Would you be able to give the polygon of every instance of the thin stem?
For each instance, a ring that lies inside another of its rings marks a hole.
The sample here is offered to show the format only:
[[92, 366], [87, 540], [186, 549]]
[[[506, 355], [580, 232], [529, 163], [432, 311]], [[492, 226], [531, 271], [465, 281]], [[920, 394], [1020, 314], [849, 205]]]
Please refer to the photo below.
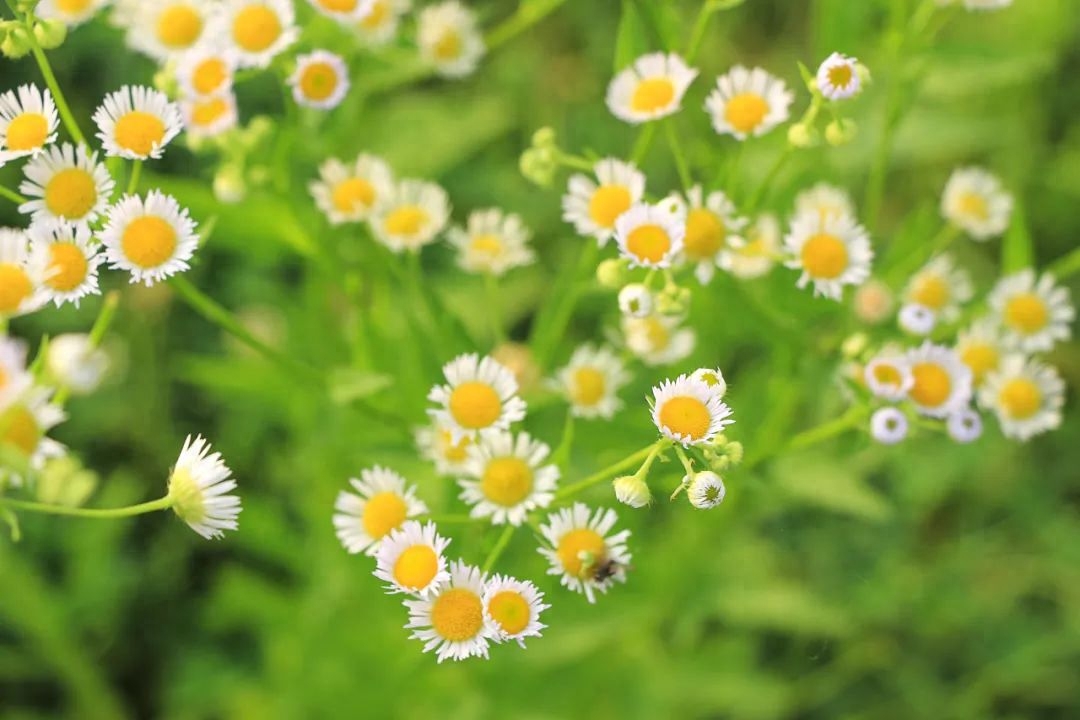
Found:
[[729, 198], [734, 199], [734, 191], [745, 150], [746, 143], [750, 140], [738, 142], [738, 148], [729, 165], [728, 174], [724, 189]]
[[120, 508], [98, 509], [63, 506], [4, 498], [0, 498], [0, 505], [16, 510], [46, 514], [97, 519], [112, 519], [129, 517], [169, 509], [173, 502], [171, 497], [166, 496], [153, 501]]
[[656, 123], [649, 123], [644, 126], [635, 142], [631, 155], [631, 162], [636, 166], [640, 167], [646, 158], [653, 142], [654, 142], [657, 128]]
[[689, 190], [693, 184], [693, 181], [682, 145], [673, 123], [670, 119], [664, 122], [665, 131], [668, 143], [673, 155], [677, 170], [684, 189]]
[[487, 33], [485, 41], [488, 50], [495, 50], [539, 22], [563, 4], [567, 0], [534, 0], [530, 2], [522, 2], [515, 13]]
[[832, 420], [793, 436], [785, 448], [789, 451], [803, 449], [840, 435], [859, 424], [866, 415], [866, 408], [857, 405], [852, 407], [842, 415]]
[[559, 446], [555, 450], [551, 455], [551, 463], [560, 467], [564, 466], [569, 457], [574, 438], [574, 417], [572, 408], [568, 408]]
[[556, 150], [555, 155], [556, 161], [560, 164], [568, 168], [591, 172], [595, 171], [595, 164], [586, 158]]
[[694, 473], [692, 461], [686, 454], [684, 450], [681, 446], [676, 445], [675, 448], [676, 454], [685, 471], [688, 476], [692, 476]]
[[482, 571], [486, 574], [490, 572], [498, 559], [505, 550], [511, 539], [516, 528], [517, 527], [508, 523], [498, 538], [495, 545], [485, 560], [482, 566]]
[[702, 3], [702, 5], [695, 20], [691, 33], [689, 42], [685, 51], [685, 58], [686, 62], [692, 64], [702, 45], [709, 22], [716, 9], [714, 3], [707, 1]]
[[37, 42], [31, 29], [28, 28], [28, 36], [32, 51], [46, 83], [49, 88], [62, 119], [69, 133], [77, 144], [86, 145], [88, 144], [72, 113], [60, 88], [47, 57]]
[[18, 193], [3, 186], [0, 186], [0, 196], [10, 200], [15, 203], [20, 205], [28, 202], [28, 198]]
[[790, 144], [786, 146], [784, 151], [779, 155], [762, 182], [755, 191], [744, 207], [744, 214], [751, 215], [755, 212], [760, 203], [766, 196], [776, 178], [783, 168], [793, 152], [793, 148]]
[[502, 308], [498, 280], [494, 273], [489, 272], [484, 274], [486, 298], [488, 306], [486, 310], [492, 328], [493, 346], [503, 345], [507, 339], [502, 317]]
[[644, 461], [650, 465], [660, 448], [664, 445], [664, 441], [660, 440], [601, 470], [576, 483], [564, 487], [556, 493], [556, 499], [564, 499], [575, 495], [623, 471], [631, 468]]
[[135, 194], [137, 189], [141, 173], [143, 162], [140, 160], [134, 160], [129, 177], [126, 192], [129, 195]]

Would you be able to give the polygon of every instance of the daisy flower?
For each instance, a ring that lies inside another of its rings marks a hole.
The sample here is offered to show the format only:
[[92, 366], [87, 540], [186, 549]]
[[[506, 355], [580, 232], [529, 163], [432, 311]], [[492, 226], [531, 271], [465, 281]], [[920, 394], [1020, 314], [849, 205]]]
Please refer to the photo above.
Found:
[[621, 313], [626, 316], [634, 318], [645, 318], [653, 313], [655, 303], [654, 296], [647, 286], [641, 283], [632, 283], [623, 287], [618, 294], [618, 305]]
[[34, 15], [42, 19], [61, 21], [70, 27], [75, 27], [88, 21], [103, 7], [107, 4], [110, 0], [41, 0], [34, 8]]
[[295, 12], [292, 0], [225, 0], [222, 7], [224, 26], [228, 44], [235, 50], [239, 67], [266, 68], [273, 58], [289, 47], [296, 39], [298, 32], [295, 22]]
[[354, 478], [349, 480], [350, 485], [356, 490], [356, 494], [346, 491], [339, 492], [335, 504], [333, 522], [339, 541], [350, 554], [364, 553], [372, 557], [377, 553], [381, 539], [403, 525], [407, 520], [429, 512], [427, 506], [417, 498], [415, 486], [408, 486], [402, 476], [391, 470], [377, 466], [361, 470], [360, 480]]
[[846, 190], [825, 182], [819, 182], [808, 189], [797, 193], [795, 200], [795, 212], [797, 216], [818, 214], [823, 218], [830, 217], [856, 217], [855, 204]]
[[0, 166], [10, 160], [40, 152], [43, 148], [56, 140], [59, 121], [57, 110], [49, 90], [39, 90], [36, 86], [28, 84], [0, 94]]
[[571, 412], [574, 417], [611, 419], [623, 404], [617, 393], [632, 378], [617, 354], [608, 347], [597, 347], [587, 344], [576, 349], [566, 366], [556, 373], [556, 386], [570, 403]]
[[373, 575], [388, 583], [386, 589], [392, 593], [405, 593], [423, 598], [431, 596], [450, 579], [444, 552], [450, 541], [438, 535], [435, 524], [431, 521], [424, 525], [414, 520], [408, 520], [381, 540], [376, 555], [376, 568]]
[[505, 575], [495, 575], [487, 583], [482, 599], [485, 615], [490, 625], [498, 631], [494, 639], [496, 642], [515, 641], [524, 649], [526, 637], [541, 637], [541, 632], [546, 626], [540, 622], [540, 614], [551, 607], [543, 602], [544, 595], [532, 582], [519, 580]]
[[539, 548], [539, 552], [548, 559], [550, 566], [547, 574], [560, 576], [560, 584], [574, 592], [583, 593], [590, 603], [594, 603], [598, 591], [604, 593], [617, 582], [625, 583], [625, 575], [631, 556], [625, 544], [631, 532], [626, 530], [608, 535], [618, 518], [611, 509], [598, 509], [590, 515], [589, 507], [582, 503], [572, 505], [548, 516], [547, 523], [539, 528], [547, 546]]
[[909, 430], [909, 422], [907, 416], [901, 411], [894, 407], [882, 407], [874, 412], [870, 420], [870, 432], [874, 440], [885, 445], [893, 445], [902, 441], [907, 437]]
[[909, 362], [905, 356], [891, 352], [883, 352], [875, 357], [866, 364], [863, 375], [867, 387], [874, 396], [880, 398], [891, 401], [897, 401], [903, 399], [911, 388], [914, 382]]
[[898, 316], [898, 324], [905, 332], [918, 337], [925, 337], [932, 332], [937, 323], [937, 316], [931, 309], [918, 304], [910, 303], [902, 306]]
[[47, 349], [46, 364], [50, 376], [59, 384], [78, 395], [88, 395], [99, 387], [109, 368], [110, 363], [108, 355], [92, 343], [89, 334], [66, 333], [50, 338]]
[[427, 6], [418, 15], [417, 40], [423, 60], [433, 66], [438, 74], [447, 77], [463, 77], [474, 72], [486, 50], [483, 37], [477, 25], [475, 14], [469, 9], [455, 0]]
[[681, 57], [674, 53], [657, 52], [644, 55], [635, 60], [631, 65], [617, 74], [608, 86], [606, 98], [607, 106], [614, 116], [628, 123], [637, 124], [670, 116], [679, 110], [685, 92], [698, 74], [697, 70], [689, 67]]
[[628, 349], [645, 364], [651, 366], [668, 365], [681, 361], [691, 354], [696, 344], [696, 335], [692, 328], [682, 327], [679, 318], [658, 314], [654, 314], [644, 318], [622, 316], [622, 329]]
[[[695, 276], [701, 284], [710, 283], [717, 267], [725, 267], [730, 265], [729, 255], [732, 249], [741, 247], [746, 242], [739, 234], [746, 225], [748, 220], [737, 215], [735, 206], [722, 191], [715, 191], [705, 195], [701, 186], [697, 185], [687, 191], [683, 212], [686, 219], [682, 253], [682, 259], [695, 266]], [[681, 205], [682, 198], [676, 198]]]
[[102, 142], [106, 155], [136, 160], [156, 159], [161, 157], [165, 146], [179, 133], [183, 126], [183, 118], [179, 106], [170, 102], [165, 94], [148, 87], [136, 86], [124, 86], [120, 90], [106, 96], [102, 104], [94, 113], [93, 119], [98, 128], [97, 136]]
[[189, 98], [181, 102], [181, 109], [184, 121], [184, 126], [190, 139], [201, 139], [218, 136], [236, 127], [238, 122], [238, 113], [235, 95], [229, 89], [210, 96]]
[[1013, 207], [1013, 198], [1003, 187], [999, 179], [981, 168], [959, 168], [953, 172], [947, 183], [941, 202], [941, 211], [945, 219], [979, 241], [984, 241], [1004, 233], [1009, 224]]
[[396, 36], [400, 22], [402, 16], [411, 9], [411, 0], [375, 0], [369, 13], [354, 26], [360, 37], [368, 46], [377, 47], [387, 44]]
[[528, 513], [538, 508], [547, 507], [554, 498], [554, 491], [561, 472], [554, 464], [544, 464], [550, 453], [549, 445], [534, 439], [525, 432], [515, 434], [504, 430], [485, 430], [479, 434], [478, 441], [469, 446], [466, 467], [467, 478], [458, 480], [462, 490], [460, 498], [472, 507], [470, 517], [483, 518], [490, 517], [493, 524], [521, 525]]
[[686, 231], [686, 217], [680, 204], [675, 201], [664, 201], [657, 205], [639, 204], [633, 206], [615, 221], [615, 237], [621, 257], [628, 259], [631, 267], [666, 268], [671, 266], [673, 258], [681, 252]]
[[667, 379], [653, 389], [650, 403], [653, 422], [663, 436], [685, 447], [710, 443], [727, 426], [733, 423], [731, 408], [722, 401], [722, 393], [717, 385], [711, 384], [702, 377], [681, 375], [673, 381]]
[[864, 228], [850, 216], [803, 214], [795, 217], [784, 241], [787, 251], [794, 256], [785, 266], [803, 271], [797, 284], [800, 289], [812, 282], [814, 286], [814, 293], [836, 300], [841, 300], [844, 285], [859, 285], [869, 278], [873, 253], [869, 238]]
[[484, 574], [477, 568], [456, 560], [451, 564], [447, 582], [424, 599], [406, 601], [405, 605], [409, 612], [409, 621], [405, 628], [413, 630], [411, 637], [424, 643], [424, 652], [435, 650], [438, 663], [448, 659], [459, 661], [475, 656], [487, 658], [490, 644], [499, 638], [499, 631], [486, 615], [483, 599], [486, 588]]
[[963, 363], [972, 371], [974, 387], [980, 387], [988, 374], [998, 369], [1004, 350], [1004, 345], [998, 325], [990, 319], [984, 319], [974, 323], [967, 329], [960, 332], [954, 349]]
[[288, 79], [287, 83], [291, 86], [294, 100], [300, 105], [321, 110], [330, 110], [339, 105], [344, 98], [350, 86], [347, 64], [340, 56], [323, 50], [318, 50], [308, 54], [298, 56], [296, 69]]
[[129, 46], [160, 62], [172, 59], [193, 48], [211, 32], [215, 23], [218, 6], [213, 0], [154, 0], [136, 4], [129, 22], [127, 40]]
[[19, 192], [32, 200], [18, 207], [20, 212], [31, 215], [33, 222], [55, 219], [65, 219], [71, 222], [92, 222], [105, 210], [114, 187], [114, 182], [105, 165], [98, 162], [96, 153], [90, 153], [85, 146], [76, 147], [65, 143], [59, 146], [52, 146], [30, 160], [23, 169], [27, 179], [20, 184]]
[[946, 429], [950, 437], [955, 441], [962, 444], [971, 443], [981, 437], [983, 430], [983, 423], [980, 414], [968, 406], [952, 413], [946, 418]]
[[322, 14], [341, 23], [346, 24], [362, 20], [372, 13], [376, 0], [309, 0], [311, 5]]
[[1068, 289], [1056, 284], [1054, 278], [1047, 273], [1037, 278], [1034, 271], [1029, 268], [1001, 279], [989, 295], [989, 304], [1002, 329], [1005, 343], [1025, 353], [1048, 351], [1059, 341], [1068, 340], [1071, 336], [1071, 323], [1076, 317]]
[[151, 190], [144, 199], [136, 195], [125, 195], [110, 210], [99, 236], [111, 268], [131, 272], [131, 283], [144, 283], [148, 286], [189, 269], [189, 261], [198, 245], [199, 240], [195, 223], [175, 199], [156, 190]]
[[517, 396], [518, 383], [511, 371], [490, 357], [481, 357], [476, 354], [464, 354], [445, 364], [443, 371], [447, 384], [434, 386], [428, 396], [428, 400], [441, 406], [427, 411], [435, 421], [450, 430], [455, 441], [463, 436], [474, 436], [478, 430], [491, 429], [507, 430], [512, 423], [525, 419], [526, 403]]
[[961, 306], [973, 297], [973, 288], [968, 271], [956, 266], [950, 255], [944, 254], [934, 258], [911, 277], [904, 291], [903, 297], [908, 302], [923, 306], [944, 320], [951, 321], [958, 317]]
[[184, 53], [178, 61], [175, 73], [176, 79], [183, 94], [195, 98], [209, 98], [232, 90], [236, 65], [236, 59], [232, 52], [211, 46], [203, 46]]
[[744, 243], [738, 246], [732, 244], [728, 252], [722, 255], [722, 268], [738, 278], [746, 280], [764, 276], [774, 267], [781, 254], [782, 231], [780, 223], [775, 215], [767, 213], [761, 215], [747, 228], [743, 231]]
[[454, 432], [450, 429], [437, 423], [417, 429], [414, 434], [415, 443], [423, 457], [435, 465], [437, 473], [444, 476], [464, 474], [468, 457], [467, 449], [473, 441], [472, 437], [465, 435], [455, 439]]
[[[10, 445], [28, 459], [30, 466], [35, 470], [42, 470], [48, 460], [64, 456], [66, 452], [64, 446], [47, 436], [50, 430], [64, 421], [67, 417], [62, 408], [52, 402], [52, 389], [39, 387], [33, 387], [23, 392], [0, 416], [0, 445]], [[25, 479], [19, 475], [11, 474], [7, 477], [12, 485], [18, 487], [23, 485]]]
[[594, 168], [595, 180], [579, 173], [571, 176], [568, 183], [568, 193], [562, 197], [563, 219], [573, 224], [579, 234], [596, 238], [602, 247], [614, 233], [616, 220], [632, 206], [642, 201], [645, 189], [645, 176], [632, 164], [613, 158], [606, 158], [597, 162]]
[[30, 313], [40, 308], [48, 299], [41, 288], [44, 277], [44, 268], [39, 255], [31, 251], [28, 237], [25, 231], [9, 228], [0, 228], [0, 318], [6, 318]]
[[894, 294], [886, 283], [872, 278], [856, 289], [853, 299], [854, 310], [856, 315], [862, 322], [874, 325], [882, 323], [891, 317], [895, 303]]
[[718, 134], [730, 134], [741, 141], [749, 137], [764, 135], [789, 118], [789, 107], [795, 98], [782, 80], [771, 75], [761, 68], [748, 69], [737, 64], [725, 75], [718, 78], [716, 89], [707, 97], [706, 108], [712, 119], [712, 126]]
[[425, 245], [432, 243], [447, 224], [450, 212], [449, 199], [445, 191], [435, 183], [406, 179], [393, 186], [385, 199], [377, 208], [377, 213], [370, 221], [377, 240], [396, 254], [407, 251], [418, 252]]
[[979, 395], [980, 404], [997, 415], [1003, 434], [1007, 437], [1025, 441], [1036, 435], [1055, 429], [1061, 424], [1065, 385], [1056, 369], [1033, 359], [1027, 359], [1019, 355], [1011, 355], [1003, 360], [1000, 369], [989, 373]]
[[909, 350], [907, 355], [912, 377], [912, 384], [907, 395], [922, 415], [937, 418], [947, 417], [950, 413], [967, 406], [972, 396], [972, 373], [954, 351], [948, 348], [926, 341], [920, 347]]
[[684, 477], [683, 482], [687, 487], [687, 496], [692, 506], [698, 509], [711, 509], [721, 504], [726, 496], [726, 489], [722, 479], [717, 473], [710, 471], [703, 471], [697, 473], [690, 479]]
[[367, 219], [377, 205], [393, 192], [393, 176], [389, 166], [382, 158], [362, 153], [350, 166], [335, 158], [326, 159], [319, 168], [319, 179], [309, 184], [309, 190], [319, 208], [333, 225], [349, 222], [357, 222]]
[[92, 242], [90, 229], [86, 224], [72, 225], [63, 221], [46, 221], [31, 226], [28, 232], [31, 244], [31, 252], [41, 255], [39, 262], [44, 269], [42, 290], [58, 307], [67, 302], [71, 302], [78, 308], [81, 299], [87, 295], [100, 294], [98, 282], [98, 267], [106, 260], [99, 252], [98, 244]]
[[826, 99], [834, 101], [846, 99], [853, 97], [861, 91], [861, 79], [857, 59], [849, 57], [834, 51], [819, 67], [816, 76], [816, 83], [819, 90]]
[[189, 435], [186, 439], [178, 459], [168, 479], [168, 493], [174, 512], [197, 533], [206, 539], [222, 538], [226, 530], [237, 530], [237, 519], [242, 509], [240, 498], [231, 492], [238, 486], [230, 470], [225, 464], [220, 453], [211, 451], [210, 443], [200, 436], [193, 438]]
[[519, 215], [506, 213], [495, 208], [470, 212], [466, 228], [453, 227], [448, 234], [448, 240], [458, 251], [458, 265], [467, 272], [484, 273], [500, 276], [512, 268], [525, 266], [535, 262], [535, 255], [528, 245], [531, 234]]
[[33, 385], [33, 375], [26, 370], [26, 347], [22, 342], [0, 335], [0, 417], [6, 411], [9, 406], [21, 397], [23, 393]]

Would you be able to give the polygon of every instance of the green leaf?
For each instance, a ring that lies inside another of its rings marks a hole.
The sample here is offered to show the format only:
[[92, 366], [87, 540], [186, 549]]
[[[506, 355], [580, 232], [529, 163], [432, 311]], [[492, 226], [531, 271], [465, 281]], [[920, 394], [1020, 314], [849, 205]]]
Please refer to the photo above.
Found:
[[892, 509], [887, 500], [874, 490], [868, 487], [850, 463], [833, 462], [823, 457], [803, 456], [786, 458], [777, 465], [776, 474], [777, 488], [799, 503], [872, 521], [882, 521], [891, 515]]
[[331, 398], [336, 404], [343, 405], [375, 395], [393, 385], [394, 381], [391, 376], [363, 371], [352, 368], [339, 368], [332, 372], [329, 381], [329, 393]]
[[1023, 206], [1020, 202], [1016, 202], [1010, 227], [1006, 233], [1002, 242], [1001, 255], [1002, 274], [1009, 274], [1034, 266], [1034, 254], [1033, 241], [1026, 220]]

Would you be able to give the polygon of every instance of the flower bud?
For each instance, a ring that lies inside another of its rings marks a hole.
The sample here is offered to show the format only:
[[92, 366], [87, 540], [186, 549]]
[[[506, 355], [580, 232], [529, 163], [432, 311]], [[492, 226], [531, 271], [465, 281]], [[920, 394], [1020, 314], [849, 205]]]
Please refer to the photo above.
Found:
[[840, 146], [851, 142], [857, 134], [857, 126], [853, 120], [845, 118], [829, 122], [825, 132], [825, 137], [827, 142], [833, 146]]
[[[717, 473], [710, 471], [703, 471], [695, 474], [689, 481], [687, 489], [687, 496], [692, 506], [699, 509], [710, 509], [719, 505], [723, 502], [726, 494], [726, 488], [721, 478]], [[684, 483], [688, 482], [684, 477]]]
[[791, 125], [788, 131], [788, 141], [790, 145], [796, 148], [808, 148], [816, 144], [815, 133], [812, 127], [803, 123], [798, 123]]
[[624, 315], [634, 318], [645, 318], [652, 314], [654, 307], [653, 295], [645, 285], [640, 283], [634, 283], [625, 286], [620, 292], [618, 298], [619, 308]]
[[234, 164], [227, 164], [219, 168], [214, 177], [213, 184], [214, 195], [218, 201], [227, 204], [233, 204], [241, 202], [246, 196], [247, 188], [242, 169]]
[[549, 126], [547, 126], [537, 130], [532, 137], [532, 147], [537, 149], [546, 150], [553, 150], [556, 146], [557, 138], [555, 130]]
[[6, 57], [10, 59], [18, 59], [28, 54], [31, 49], [31, 44], [30, 37], [25, 27], [19, 26], [10, 29], [0, 46], [0, 52]]
[[652, 495], [646, 482], [637, 476], [630, 475], [617, 478], [613, 482], [613, 488], [618, 501], [633, 508], [641, 508], [651, 503]]
[[612, 289], [622, 287], [626, 280], [628, 266], [628, 262], [624, 259], [607, 259], [601, 262], [597, 267], [596, 276], [599, 283], [604, 287]]
[[744, 447], [742, 443], [737, 441], [733, 441], [727, 445], [726, 450], [727, 456], [733, 466], [741, 463], [744, 457]]
[[109, 358], [103, 350], [92, 346], [89, 336], [84, 334], [62, 334], [50, 340], [47, 348], [46, 365], [50, 374], [57, 383], [67, 387], [74, 395], [88, 395], [98, 388], [109, 367]]
[[528, 149], [522, 155], [519, 162], [519, 167], [522, 174], [528, 180], [541, 187], [548, 187], [553, 183], [557, 169], [557, 164], [553, 152], [549, 149]]
[[870, 338], [864, 333], [859, 332], [852, 335], [845, 339], [841, 346], [841, 351], [843, 356], [848, 359], [855, 358], [859, 356], [869, 346]]
[[40, 46], [44, 49], [49, 50], [57, 48], [64, 43], [67, 35], [67, 27], [62, 21], [51, 19], [46, 20], [40, 20], [35, 23], [33, 28], [34, 36]]

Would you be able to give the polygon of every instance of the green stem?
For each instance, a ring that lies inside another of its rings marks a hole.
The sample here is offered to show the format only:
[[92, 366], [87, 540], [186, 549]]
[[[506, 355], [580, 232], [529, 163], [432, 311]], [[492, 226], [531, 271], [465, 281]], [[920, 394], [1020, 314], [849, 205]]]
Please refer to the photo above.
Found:
[[120, 508], [102, 509], [97, 509], [63, 506], [4, 498], [0, 498], [0, 505], [16, 510], [46, 514], [96, 519], [112, 519], [129, 517], [169, 509], [173, 502], [172, 497], [166, 496], [153, 501]]
[[685, 471], [688, 476], [692, 476], [694, 473], [692, 461], [687, 456], [684, 450], [681, 446], [676, 445], [675, 448], [676, 454]]
[[761, 183], [746, 204], [744, 210], [745, 215], [750, 216], [754, 213], [771, 188], [772, 184], [783, 168], [793, 152], [793, 147], [789, 144], [776, 160]]
[[738, 148], [735, 153], [729, 166], [727, 179], [725, 185], [725, 192], [729, 198], [734, 202], [735, 197], [734, 192], [743, 157], [745, 153], [745, 146], [749, 140], [738, 142]]
[[1050, 264], [1045, 270], [1061, 281], [1080, 271], [1080, 248], [1077, 248]]
[[89, 145], [68, 105], [49, 62], [44, 52], [35, 39], [32, 28], [28, 27], [28, 34], [31, 50], [40, 69], [46, 83], [49, 88], [62, 119], [69, 133], [78, 145]]
[[28, 202], [28, 198], [3, 186], [0, 186], [0, 196], [8, 199], [17, 204], [23, 204]]
[[693, 184], [693, 180], [689, 168], [678, 134], [674, 126], [674, 121], [670, 119], [663, 122], [668, 143], [673, 155], [678, 174], [685, 190], [689, 190]]
[[709, 22], [716, 9], [713, 3], [706, 1], [702, 5], [695, 20], [691, 33], [689, 42], [685, 51], [685, 59], [688, 64], [692, 64], [702, 45]]
[[534, 0], [530, 2], [522, 2], [515, 13], [486, 34], [485, 43], [489, 50], [495, 50], [539, 22], [567, 1], [565, 0]]
[[493, 272], [484, 273], [486, 298], [488, 306], [486, 310], [492, 328], [493, 346], [497, 347], [505, 343], [507, 339], [502, 317], [502, 308], [498, 283], [498, 279]]
[[143, 164], [141, 160], [134, 160], [129, 177], [126, 192], [127, 195], [134, 195], [137, 189]]
[[583, 157], [563, 152], [556, 148], [555, 153], [556, 162], [566, 167], [592, 173], [595, 169], [595, 163]]
[[664, 441], [660, 440], [601, 470], [576, 483], [566, 486], [557, 492], [555, 496], [557, 500], [569, 498], [623, 471], [634, 467], [643, 461], [649, 466], [664, 445]]
[[482, 571], [486, 574], [490, 572], [498, 559], [505, 550], [511, 539], [516, 528], [513, 524], [507, 524], [498, 538], [495, 545], [485, 560], [482, 567]]
[[573, 444], [574, 434], [574, 417], [572, 408], [568, 408], [566, 418], [559, 446], [555, 450], [551, 456], [550, 462], [559, 467], [563, 467], [569, 458], [570, 452]]
[[788, 452], [804, 449], [840, 435], [849, 430], [859, 426], [866, 418], [868, 411], [864, 406], [855, 405], [851, 407], [842, 415], [824, 423], [794, 435], [788, 443], [782, 446], [778, 450], [751, 458], [743, 462], [741, 466], [742, 470], [749, 470], [768, 460]]
[[643, 127], [636, 140], [631, 155], [631, 161], [635, 166], [640, 167], [645, 160], [655, 138], [657, 127], [656, 123], [648, 123]]

